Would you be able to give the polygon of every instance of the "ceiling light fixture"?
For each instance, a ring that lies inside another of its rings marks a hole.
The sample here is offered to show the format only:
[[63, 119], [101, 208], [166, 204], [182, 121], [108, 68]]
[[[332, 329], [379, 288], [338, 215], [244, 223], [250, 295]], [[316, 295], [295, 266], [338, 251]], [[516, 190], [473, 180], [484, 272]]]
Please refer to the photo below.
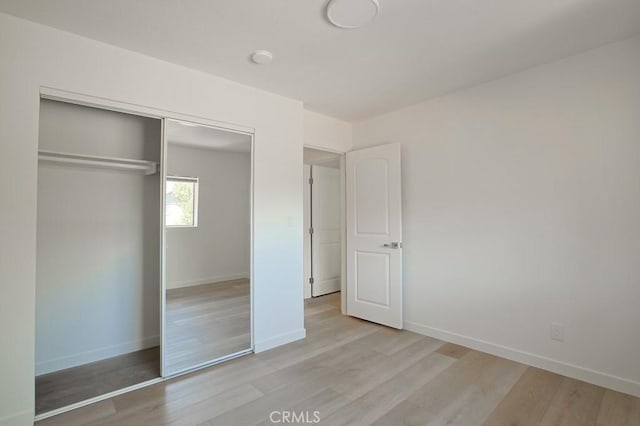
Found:
[[263, 65], [269, 64], [272, 62], [273, 58], [273, 54], [270, 52], [266, 50], [257, 50], [253, 52], [251, 56], [251, 60], [256, 64]]
[[380, 9], [378, 0], [330, 0], [327, 6], [327, 17], [330, 22], [337, 27], [344, 29], [356, 29], [361, 27], [374, 20], [379, 13]]

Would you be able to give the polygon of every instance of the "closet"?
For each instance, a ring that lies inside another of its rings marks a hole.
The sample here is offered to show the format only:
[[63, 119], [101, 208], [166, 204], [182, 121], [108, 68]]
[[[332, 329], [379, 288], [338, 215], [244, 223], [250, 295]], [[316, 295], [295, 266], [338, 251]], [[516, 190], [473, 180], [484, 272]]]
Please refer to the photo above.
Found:
[[253, 136], [249, 133], [169, 119], [161, 112], [138, 114], [43, 98], [40, 104], [38, 164], [35, 391], [37, 419], [78, 406], [252, 351], [251, 303], [251, 184]]
[[39, 135], [36, 310], [36, 414], [42, 413], [160, 376], [160, 289], [161, 183], [159, 169], [161, 146], [161, 120], [42, 99], [41, 103]]

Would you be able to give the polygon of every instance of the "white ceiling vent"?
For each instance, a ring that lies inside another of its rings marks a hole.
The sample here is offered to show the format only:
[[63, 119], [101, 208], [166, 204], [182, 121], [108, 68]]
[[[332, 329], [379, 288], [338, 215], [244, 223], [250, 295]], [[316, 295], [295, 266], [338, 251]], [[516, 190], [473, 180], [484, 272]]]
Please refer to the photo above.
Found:
[[347, 29], [354, 29], [362, 27], [376, 18], [380, 10], [378, 0], [331, 0], [327, 6], [327, 18], [332, 24], [340, 28]]

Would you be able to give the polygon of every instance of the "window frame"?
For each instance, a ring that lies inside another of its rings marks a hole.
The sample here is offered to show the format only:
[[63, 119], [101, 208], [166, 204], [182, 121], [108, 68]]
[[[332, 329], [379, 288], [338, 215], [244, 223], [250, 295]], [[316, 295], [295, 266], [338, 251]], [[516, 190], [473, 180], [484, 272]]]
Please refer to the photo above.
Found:
[[166, 175], [166, 183], [170, 182], [186, 182], [194, 184], [193, 197], [193, 224], [187, 225], [168, 225], [166, 222], [166, 200], [165, 203], [165, 226], [167, 229], [172, 228], [198, 228], [198, 224], [199, 196], [199, 177], [178, 176]]

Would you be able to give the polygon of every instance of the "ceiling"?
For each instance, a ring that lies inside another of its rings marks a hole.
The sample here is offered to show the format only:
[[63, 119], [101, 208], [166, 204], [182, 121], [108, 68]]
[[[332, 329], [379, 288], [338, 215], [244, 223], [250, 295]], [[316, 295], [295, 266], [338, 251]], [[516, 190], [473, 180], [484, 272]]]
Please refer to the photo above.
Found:
[[166, 137], [169, 144], [184, 146], [195, 148], [238, 153], [249, 153], [251, 150], [251, 136], [244, 134], [224, 130], [195, 124], [168, 120], [166, 131], [167, 135]]
[[[1, 11], [118, 46], [304, 101], [307, 109], [352, 121], [395, 109], [624, 38], [640, 33], [640, 0], [380, 0], [381, 12], [374, 22], [361, 29], [345, 30], [330, 26], [324, 14], [328, 0], [0, 0]], [[260, 66], [250, 63], [249, 56], [255, 49], [267, 49], [273, 52], [275, 60], [270, 66]]]

